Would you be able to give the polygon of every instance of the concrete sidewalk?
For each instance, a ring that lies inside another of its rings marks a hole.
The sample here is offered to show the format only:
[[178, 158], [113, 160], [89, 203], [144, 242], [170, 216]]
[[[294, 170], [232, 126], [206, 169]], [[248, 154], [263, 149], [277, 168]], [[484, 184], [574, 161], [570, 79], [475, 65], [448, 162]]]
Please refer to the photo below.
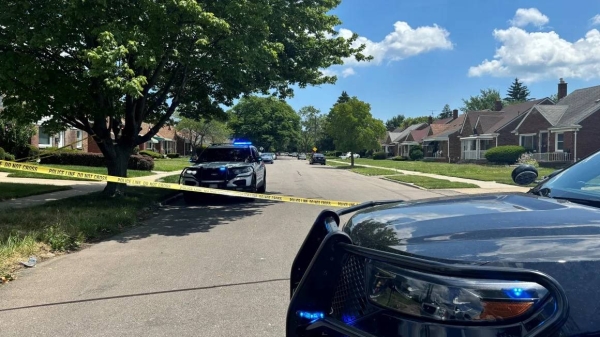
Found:
[[[24, 208], [42, 204], [51, 201], [84, 195], [91, 193], [102, 191], [107, 183], [103, 182], [83, 181], [50, 179], [26, 178], [16, 178], [8, 177], [8, 173], [4, 172], [0, 172], [0, 182], [12, 183], [33, 184], [64, 186], [71, 186], [72, 190], [60, 191], [37, 195], [0, 202], [0, 210], [12, 208]], [[153, 175], [135, 178], [140, 180], [155, 181], [170, 175], [178, 174], [182, 171], [178, 171], [166, 172], [152, 171], [156, 174]]]
[[[499, 183], [492, 181], [485, 181], [470, 179], [446, 176], [442, 175], [403, 170], [371, 165], [359, 164], [355, 164], [355, 166], [359, 166], [366, 167], [384, 169], [408, 175], [423, 176], [432, 178], [473, 184], [479, 186], [479, 188], [447, 189], [462, 193], [469, 194], [492, 193], [523, 192], [527, 192], [530, 188], [513, 185], [510, 185]], [[333, 160], [328, 160], [337, 163], [348, 163], [348, 162]]]

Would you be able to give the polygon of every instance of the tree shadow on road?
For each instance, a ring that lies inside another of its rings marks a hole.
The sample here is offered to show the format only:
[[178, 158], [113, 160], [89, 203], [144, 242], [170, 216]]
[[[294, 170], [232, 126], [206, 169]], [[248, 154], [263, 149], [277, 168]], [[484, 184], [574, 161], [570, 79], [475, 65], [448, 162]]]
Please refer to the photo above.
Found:
[[155, 212], [155, 216], [144, 221], [141, 226], [113, 237], [108, 240], [115, 240], [122, 243], [145, 238], [155, 235], [170, 236], [185, 236], [190, 234], [207, 232], [216, 226], [230, 224], [236, 221], [262, 213], [264, 208], [277, 202], [254, 199], [227, 197], [215, 195], [207, 195], [201, 200], [191, 205], [187, 205], [180, 200]]

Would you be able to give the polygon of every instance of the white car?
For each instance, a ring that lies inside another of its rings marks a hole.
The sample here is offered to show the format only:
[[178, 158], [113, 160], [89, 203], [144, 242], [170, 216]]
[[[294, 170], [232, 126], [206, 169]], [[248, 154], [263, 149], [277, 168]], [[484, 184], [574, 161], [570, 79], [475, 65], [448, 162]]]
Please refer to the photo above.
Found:
[[307, 158], [306, 154], [304, 153], [300, 153], [297, 158], [299, 159], [297, 160], [306, 160]]
[[[349, 158], [350, 158], [351, 154], [351, 152], [348, 152], [344, 155], [340, 156], [341, 159], [345, 160]], [[356, 153], [354, 153], [353, 156], [355, 158], [360, 158], [360, 155]]]

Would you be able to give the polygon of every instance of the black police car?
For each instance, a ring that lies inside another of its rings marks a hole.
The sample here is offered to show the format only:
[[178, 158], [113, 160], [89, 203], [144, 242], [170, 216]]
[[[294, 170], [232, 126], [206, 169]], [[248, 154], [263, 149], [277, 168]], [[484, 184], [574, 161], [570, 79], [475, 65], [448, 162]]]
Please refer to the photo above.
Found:
[[324, 155], [320, 153], [314, 153], [311, 157], [309, 163], [311, 164], [309, 165], [317, 164], [326, 165], [326, 159]]
[[[451, 197], [410, 202], [394, 201], [370, 202], [338, 211], [323, 211], [317, 218], [292, 265], [290, 290], [291, 298], [287, 315], [287, 336], [458, 336], [464, 337], [477, 336], [600, 336], [600, 169], [600, 152], [545, 178], [527, 193]], [[530, 166], [520, 166], [513, 171], [513, 180], [524, 186], [537, 180], [537, 170]], [[340, 216], [357, 211], [341, 228]]]
[[[180, 176], [179, 183], [190, 186], [197, 186], [211, 188], [235, 190], [262, 193], [266, 192], [266, 169], [263, 161], [259, 154], [258, 150], [249, 142], [240, 142], [229, 144], [214, 144], [205, 149], [198, 157], [193, 165], [184, 169]], [[183, 192], [185, 202], [193, 202], [195, 198], [198, 194], [194, 192]]]

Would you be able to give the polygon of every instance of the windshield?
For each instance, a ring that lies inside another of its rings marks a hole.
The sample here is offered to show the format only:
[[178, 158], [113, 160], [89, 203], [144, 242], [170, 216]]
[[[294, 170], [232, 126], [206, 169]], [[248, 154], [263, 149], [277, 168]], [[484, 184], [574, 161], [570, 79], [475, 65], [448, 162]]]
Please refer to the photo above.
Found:
[[600, 202], [600, 151], [581, 161], [562, 172], [551, 178], [546, 182], [535, 188], [534, 192], [550, 197], [554, 198], [577, 199], [582, 201], [586, 200], [596, 202]]
[[251, 156], [250, 148], [209, 148], [201, 153], [197, 161], [198, 163], [207, 162], [244, 162], [248, 161]]

